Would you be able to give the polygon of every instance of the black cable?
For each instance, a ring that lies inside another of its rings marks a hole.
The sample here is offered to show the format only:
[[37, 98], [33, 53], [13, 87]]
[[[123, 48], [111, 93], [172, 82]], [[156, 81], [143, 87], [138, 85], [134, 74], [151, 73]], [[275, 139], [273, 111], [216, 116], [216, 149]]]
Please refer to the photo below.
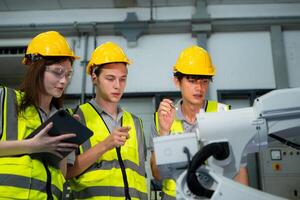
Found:
[[121, 155], [121, 147], [116, 147], [116, 150], [118, 159], [122, 173], [124, 185], [125, 199], [126, 200], [131, 200], [131, 198], [129, 192], [129, 188], [127, 176], [124, 163], [122, 158]]
[[200, 197], [204, 197], [211, 198], [214, 192], [213, 190], [208, 189], [204, 188], [198, 180], [196, 173], [197, 169], [203, 165], [204, 165], [206, 160], [211, 156], [217, 157], [221, 160], [222, 160], [226, 159], [229, 154], [229, 150], [225, 149], [229, 147], [229, 145], [225, 142], [219, 142], [217, 143], [211, 143], [205, 146], [194, 155], [191, 162], [187, 172], [187, 183], [188, 187], [192, 193]]
[[47, 200], [53, 200], [52, 192], [51, 183], [52, 180], [51, 173], [50, 171], [46, 160], [42, 160], [44, 166], [46, 171], [47, 177], [46, 186]]
[[[130, 194], [129, 191], [129, 186], [127, 177], [126, 170], [121, 154], [121, 147], [116, 147], [116, 149], [118, 160], [121, 170], [123, 179], [124, 187], [125, 196], [125, 200], [131, 200]], [[121, 119], [121, 127], [123, 126], [122, 121], [123, 123], [123, 116]]]
[[191, 158], [191, 154], [188, 148], [186, 147], [184, 147], [183, 151], [187, 156], [187, 168], [189, 169], [190, 168]]
[[[46, 171], [47, 178], [46, 182], [46, 186], [47, 200], [53, 200], [52, 191], [51, 183], [52, 181], [51, 173], [49, 168], [48, 163], [46, 159], [43, 159], [41, 160], [43, 164]], [[39, 118], [41, 122], [43, 122], [42, 117], [40, 113], [41, 112], [38, 112]]]
[[269, 138], [270, 137], [286, 145], [295, 149], [300, 150], [300, 145], [287, 140], [283, 138], [273, 134], [269, 134]]

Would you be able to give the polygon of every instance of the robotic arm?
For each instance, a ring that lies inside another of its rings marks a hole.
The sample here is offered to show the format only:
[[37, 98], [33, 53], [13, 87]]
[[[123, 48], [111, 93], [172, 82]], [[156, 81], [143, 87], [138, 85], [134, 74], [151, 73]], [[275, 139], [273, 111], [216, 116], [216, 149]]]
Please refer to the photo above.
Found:
[[157, 164], [164, 178], [172, 178], [177, 180], [177, 199], [245, 199], [243, 200], [252, 199], [282, 199], [242, 185], [236, 182], [231, 180], [239, 170], [242, 157], [250, 153], [257, 152], [266, 148], [269, 141], [275, 139], [284, 141], [294, 147], [299, 148], [296, 144], [290, 143], [282, 138], [287, 138], [295, 136], [300, 132], [300, 88], [275, 90], [255, 100], [253, 107], [251, 107], [224, 112], [200, 114], [197, 116], [198, 124], [198, 129], [197, 133], [164, 136], [155, 138], [154, 143]]

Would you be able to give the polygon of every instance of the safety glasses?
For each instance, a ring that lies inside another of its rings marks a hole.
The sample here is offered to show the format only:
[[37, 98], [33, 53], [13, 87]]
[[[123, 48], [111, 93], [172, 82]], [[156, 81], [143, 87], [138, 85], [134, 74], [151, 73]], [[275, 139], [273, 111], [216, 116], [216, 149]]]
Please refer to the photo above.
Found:
[[49, 72], [54, 75], [57, 79], [62, 79], [64, 77], [68, 80], [72, 79], [73, 71], [68, 71], [63, 68], [63, 66], [59, 65], [60, 66], [56, 66], [50, 65], [52, 66], [46, 66], [46, 67], [45, 71]]

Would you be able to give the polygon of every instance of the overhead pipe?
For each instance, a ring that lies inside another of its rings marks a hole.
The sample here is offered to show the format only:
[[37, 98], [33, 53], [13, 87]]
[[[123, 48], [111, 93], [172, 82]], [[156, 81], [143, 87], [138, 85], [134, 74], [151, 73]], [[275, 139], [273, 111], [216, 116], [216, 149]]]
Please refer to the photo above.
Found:
[[[98, 45], [97, 42], [97, 31], [96, 24], [95, 22], [93, 29], [94, 27], [94, 36], [93, 34], [94, 42], [94, 48], [92, 49], [96, 49]], [[92, 87], [92, 92], [94, 98], [95, 92], [95, 88], [94, 83]]]
[[86, 66], [88, 62], [87, 58], [88, 56], [87, 57], [88, 51], [88, 42], [89, 34], [87, 33], [85, 33], [83, 34], [84, 38], [84, 54], [83, 59], [81, 63], [82, 67], [82, 82], [81, 95], [80, 102], [81, 104], [85, 103], [86, 87]]
[[151, 22], [155, 21], [153, 19], [153, 0], [150, 0], [150, 22]]
[[[66, 35], [76, 35], [79, 31], [81, 34], [86, 33], [93, 34], [95, 27], [97, 30], [97, 34], [106, 35], [116, 35], [115, 26], [119, 25], [126, 26], [126, 24], [132, 29], [133, 24], [129, 24], [129, 23], [124, 24], [124, 21], [116, 22], [86, 22], [80, 23], [75, 21], [75, 22], [66, 23], [38, 24], [22, 24], [4, 25], [0, 25], [0, 35], [1, 37], [5, 36], [10, 37], [13, 35], [18, 35], [18, 36], [35, 34], [43, 31], [54, 30], [58, 31]], [[169, 27], [167, 28], [173, 27], [172, 32], [181, 32], [185, 31], [190, 30], [190, 20], [162, 20], [158, 21], [155, 21], [156, 23], [152, 25], [152, 30], [148, 32], [155, 32], [160, 31], [161, 27]], [[138, 24], [141, 23], [149, 23], [149, 19], [145, 21], [141, 21], [133, 22]]]

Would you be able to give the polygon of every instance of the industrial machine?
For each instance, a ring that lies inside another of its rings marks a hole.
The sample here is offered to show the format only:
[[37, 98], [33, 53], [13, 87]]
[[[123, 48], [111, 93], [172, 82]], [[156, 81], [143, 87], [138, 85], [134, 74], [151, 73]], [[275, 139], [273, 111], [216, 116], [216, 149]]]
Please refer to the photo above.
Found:
[[162, 136], [154, 139], [154, 146], [156, 157], [156, 161], [160, 171], [162, 178], [172, 178], [176, 180], [177, 184], [177, 199], [197, 199], [230, 200], [234, 199], [253, 200], [277, 200], [284, 199], [243, 185], [231, 180], [235, 176], [239, 169], [242, 158], [250, 153], [258, 152], [266, 148], [271, 140], [277, 140], [293, 148], [300, 149], [300, 146], [288, 140], [288, 138], [297, 136], [300, 132], [300, 88], [291, 88], [272, 91], [256, 99], [252, 107], [250, 107], [223, 112], [213, 113], [202, 113], [197, 116], [198, 128], [196, 133], [192, 133], [176, 135]]

